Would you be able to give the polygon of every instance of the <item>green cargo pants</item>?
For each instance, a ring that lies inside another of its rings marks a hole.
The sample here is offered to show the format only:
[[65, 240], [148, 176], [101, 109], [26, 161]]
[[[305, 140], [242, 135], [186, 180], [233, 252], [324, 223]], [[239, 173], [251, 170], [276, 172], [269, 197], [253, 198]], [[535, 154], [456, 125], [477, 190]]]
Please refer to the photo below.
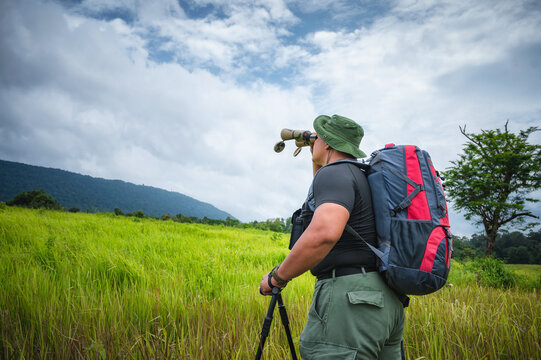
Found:
[[306, 325], [301, 335], [299, 349], [303, 360], [343, 360], [390, 359], [397, 360], [401, 359], [401, 344], [405, 318], [403, 305], [377, 272], [369, 272], [326, 279], [317, 281]]

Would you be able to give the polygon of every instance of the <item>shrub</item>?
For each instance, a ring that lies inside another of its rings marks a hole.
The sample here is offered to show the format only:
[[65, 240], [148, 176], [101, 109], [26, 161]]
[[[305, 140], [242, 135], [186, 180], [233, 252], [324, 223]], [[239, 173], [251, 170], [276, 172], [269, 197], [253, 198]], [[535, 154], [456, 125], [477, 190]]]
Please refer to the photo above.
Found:
[[127, 213], [126, 212], [126, 216], [132, 216], [138, 218], [146, 218], [146, 217], [145, 213], [141, 210], [136, 210], [138, 211]]
[[276, 242], [282, 239], [282, 235], [276, 232], [273, 232], [271, 235], [271, 241]]
[[503, 261], [490, 257], [486, 257], [474, 261], [469, 264], [470, 269], [476, 272], [477, 282], [482, 285], [498, 288], [507, 288], [515, 286], [517, 282], [515, 274], [505, 266]]
[[171, 219], [171, 215], [169, 214], [165, 214], [161, 216], [161, 220], [166, 221]]
[[49, 195], [43, 190], [31, 190], [33, 191], [19, 193], [11, 200], [7, 202], [7, 205], [14, 206], [18, 206], [36, 209], [42, 209], [40, 208], [59, 210], [63, 210], [63, 208], [53, 197]]

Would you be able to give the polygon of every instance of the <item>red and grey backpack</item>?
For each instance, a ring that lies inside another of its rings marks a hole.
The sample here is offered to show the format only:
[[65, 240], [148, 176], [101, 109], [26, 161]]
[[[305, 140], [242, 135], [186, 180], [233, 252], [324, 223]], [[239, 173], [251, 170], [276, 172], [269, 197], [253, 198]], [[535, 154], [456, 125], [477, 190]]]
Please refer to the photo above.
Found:
[[[377, 248], [365, 242], [379, 258], [379, 270], [383, 275], [388, 285], [400, 294], [411, 295], [422, 295], [431, 293], [441, 288], [445, 283], [449, 274], [452, 245], [446, 202], [441, 179], [434, 167], [428, 153], [412, 145], [400, 145], [388, 144], [385, 148], [375, 151], [367, 163], [353, 162], [366, 172], [371, 191], [378, 241]], [[356, 237], [364, 241], [360, 235], [348, 225], [345, 229]]]

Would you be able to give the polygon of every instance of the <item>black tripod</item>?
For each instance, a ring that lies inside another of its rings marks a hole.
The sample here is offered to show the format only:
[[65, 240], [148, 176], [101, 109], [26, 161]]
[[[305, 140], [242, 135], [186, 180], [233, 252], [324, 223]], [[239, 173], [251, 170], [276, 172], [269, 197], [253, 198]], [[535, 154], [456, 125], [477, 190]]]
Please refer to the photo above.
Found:
[[289, 322], [286, 310], [280, 293], [280, 289], [276, 287], [272, 287], [272, 293], [273, 293], [268, 310], [267, 314], [264, 321], [262, 328], [260, 341], [255, 359], [256, 360], [261, 359], [263, 347], [270, 330], [271, 322], [272, 324], [274, 310], [277, 302], [283, 326], [284, 326], [293, 360], [297, 360], [296, 353], [291, 334], [289, 326]]

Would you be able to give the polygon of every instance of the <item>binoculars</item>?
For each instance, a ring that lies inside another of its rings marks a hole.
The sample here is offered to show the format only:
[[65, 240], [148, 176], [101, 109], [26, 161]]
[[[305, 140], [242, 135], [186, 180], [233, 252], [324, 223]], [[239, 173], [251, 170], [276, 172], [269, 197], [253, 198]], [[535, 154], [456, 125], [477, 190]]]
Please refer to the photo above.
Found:
[[300, 152], [304, 146], [308, 146], [314, 143], [317, 138], [317, 135], [307, 130], [293, 130], [283, 128], [280, 133], [282, 140], [275, 144], [274, 151], [278, 153], [282, 151], [285, 147], [285, 140], [295, 140], [295, 144], [297, 147], [292, 156], [297, 156]]

